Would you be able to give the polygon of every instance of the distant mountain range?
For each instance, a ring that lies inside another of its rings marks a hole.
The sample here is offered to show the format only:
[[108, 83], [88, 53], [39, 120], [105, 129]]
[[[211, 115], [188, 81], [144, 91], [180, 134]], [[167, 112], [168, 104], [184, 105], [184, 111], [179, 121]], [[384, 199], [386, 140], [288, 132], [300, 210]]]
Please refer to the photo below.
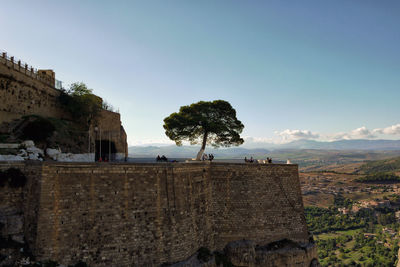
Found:
[[[329, 142], [325, 142], [310, 140], [299, 140], [284, 144], [260, 143], [254, 143], [254, 142], [237, 147], [214, 149], [211, 147], [206, 147], [206, 153], [212, 153], [219, 158], [242, 158], [246, 156], [260, 157], [262, 158], [272, 154], [286, 154], [290, 151], [292, 152], [298, 150], [336, 150], [344, 152], [349, 151], [376, 151], [400, 151], [400, 140], [344, 140]], [[184, 158], [189, 158], [194, 157], [199, 150], [199, 146], [183, 146], [179, 147], [175, 145], [160, 146], [156, 146], [133, 146], [129, 147], [129, 156], [139, 158], [152, 158], [158, 155], [166, 155], [167, 157]], [[313, 151], [312, 154], [318, 154], [318, 151]]]
[[359, 140], [343, 140], [328, 142], [324, 142], [312, 140], [300, 140], [291, 142], [286, 144], [278, 145], [273, 145], [278, 149], [313, 149], [336, 150], [378, 150], [382, 151], [391, 150], [400, 150], [400, 140], [367, 140], [361, 139]]

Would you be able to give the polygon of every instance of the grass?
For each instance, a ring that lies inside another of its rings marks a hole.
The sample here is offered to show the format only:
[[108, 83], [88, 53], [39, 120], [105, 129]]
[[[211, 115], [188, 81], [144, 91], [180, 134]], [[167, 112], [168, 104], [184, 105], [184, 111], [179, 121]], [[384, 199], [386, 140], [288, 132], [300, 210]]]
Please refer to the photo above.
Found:
[[338, 237], [344, 235], [348, 235], [353, 236], [361, 232], [361, 230], [359, 229], [353, 229], [351, 230], [339, 231], [327, 233], [323, 233], [315, 236], [319, 239], [325, 240]]
[[360, 167], [360, 171], [361, 171], [367, 174], [372, 174], [382, 172], [391, 172], [400, 171], [400, 157], [396, 157], [396, 158], [372, 161], [366, 163]]

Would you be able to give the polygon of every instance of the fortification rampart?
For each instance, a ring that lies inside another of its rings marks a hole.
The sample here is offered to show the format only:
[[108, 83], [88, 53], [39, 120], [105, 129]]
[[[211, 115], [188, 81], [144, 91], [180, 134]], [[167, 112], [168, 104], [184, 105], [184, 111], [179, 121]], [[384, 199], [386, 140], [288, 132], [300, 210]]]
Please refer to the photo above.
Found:
[[68, 114], [62, 109], [57, 101], [60, 91], [49, 85], [24, 73], [19, 71], [9, 65], [0, 63], [0, 98], [1, 102], [0, 111], [0, 122], [7, 122], [21, 117], [21, 116], [34, 114], [44, 116], [46, 117], [50, 115], [59, 118], [68, 118]]
[[[61, 119], [72, 120], [71, 115], [63, 108], [58, 99], [61, 93], [55, 86], [57, 83], [54, 72], [50, 70], [40, 70], [38, 71], [19, 61], [11, 60], [4, 53], [0, 55], [0, 124], [14, 120], [26, 115], [37, 115], [45, 117], [52, 117]], [[80, 151], [83, 152], [91, 152], [99, 150], [99, 145], [104, 147], [102, 155], [97, 156], [110, 158], [109, 153], [113, 155], [113, 159], [119, 160], [127, 157], [127, 137], [125, 131], [121, 125], [120, 114], [106, 110], [101, 110], [100, 116], [97, 118], [97, 122], [91, 127], [89, 132], [84, 131], [76, 134], [87, 136], [91, 143], [91, 147], [90, 151]], [[109, 149], [108, 141], [113, 146]]]
[[[222, 250], [228, 242], [245, 239], [250, 240], [260, 246], [283, 239], [288, 239], [302, 243], [308, 243], [309, 237], [304, 219], [297, 165], [260, 165], [216, 163], [170, 164], [112, 164], [108, 163], [78, 164], [68, 164], [45, 163], [41, 165], [23, 166], [24, 171], [28, 173], [29, 181], [24, 194], [25, 198], [38, 201], [25, 201], [23, 209], [26, 213], [24, 225], [32, 225], [25, 231], [34, 254], [40, 259], [52, 259], [68, 265], [82, 259], [92, 266], [157, 266], [163, 263], [171, 263], [184, 260], [195, 253], [201, 247], [206, 247], [212, 250]], [[315, 251], [308, 256], [302, 256], [303, 266], [309, 266], [312, 257], [316, 257]], [[296, 260], [292, 254], [289, 260]]]

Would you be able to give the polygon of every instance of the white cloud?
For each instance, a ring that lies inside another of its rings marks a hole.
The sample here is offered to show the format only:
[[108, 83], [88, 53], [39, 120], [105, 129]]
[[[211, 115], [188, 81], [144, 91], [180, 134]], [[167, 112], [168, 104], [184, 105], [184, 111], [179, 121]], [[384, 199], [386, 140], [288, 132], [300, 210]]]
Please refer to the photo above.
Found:
[[348, 133], [342, 132], [338, 132], [340, 133], [327, 134], [323, 135], [322, 138], [324, 140], [329, 141], [346, 140], [352, 139], [350, 135]]
[[333, 133], [321, 135], [321, 139], [325, 141], [349, 140], [356, 139], [372, 139], [377, 137], [375, 132], [370, 130], [364, 126], [357, 128], [349, 132], [343, 132]]
[[374, 133], [390, 135], [400, 135], [400, 124], [396, 124], [385, 128], [378, 128], [373, 130]]
[[[251, 136], [244, 137], [245, 141], [245, 146], [258, 146], [261, 144], [280, 144], [302, 139], [305, 140], [331, 141], [359, 139], [392, 138], [397, 138], [400, 134], [400, 123], [384, 128], [378, 128], [371, 130], [364, 126], [355, 129], [348, 132], [326, 133], [319, 133], [306, 130], [302, 130], [294, 129], [296, 130], [287, 129], [283, 131], [275, 131], [276, 136], [271, 138], [267, 137], [249, 137]], [[128, 140], [129, 146], [136, 145], [142, 146], [149, 145], [155, 145], [159, 146], [176, 144], [174, 142], [165, 137], [166, 138], [154, 139], [147, 139], [135, 140], [135, 138]], [[188, 145], [188, 142], [183, 144]]]
[[319, 134], [311, 132], [312, 131], [306, 130], [293, 130], [287, 129], [281, 132], [274, 132], [284, 140], [282, 141], [291, 141], [303, 139], [317, 139], [319, 138]]
[[128, 137], [128, 146], [150, 146], [148, 145], [161, 146], [171, 145], [175, 144], [174, 142], [165, 138], [166, 139], [135, 139], [133, 138], [129, 139]]
[[255, 137], [244, 137], [245, 143], [272, 143], [275, 141], [271, 138]]
[[361, 127], [351, 131], [350, 134], [349, 133], [351, 139], [366, 139], [375, 138], [376, 136], [368, 129], [364, 126]]

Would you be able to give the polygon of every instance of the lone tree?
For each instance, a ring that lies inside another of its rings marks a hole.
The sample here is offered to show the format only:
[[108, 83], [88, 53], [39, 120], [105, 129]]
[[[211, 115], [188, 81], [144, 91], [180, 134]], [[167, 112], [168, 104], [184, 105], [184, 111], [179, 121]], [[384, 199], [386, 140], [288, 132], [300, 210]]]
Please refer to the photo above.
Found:
[[181, 146], [183, 140], [188, 140], [192, 144], [199, 144], [201, 141], [201, 148], [197, 155], [196, 160], [200, 160], [205, 150], [206, 144], [210, 144], [214, 147], [237, 145], [243, 144], [244, 140], [239, 136], [245, 126], [236, 117], [236, 111], [232, 107], [229, 102], [222, 100], [217, 100], [208, 102], [202, 101], [186, 106], [181, 106], [178, 113], [173, 113], [164, 119], [164, 127], [166, 135], [172, 140], [175, 141], [176, 145]]

